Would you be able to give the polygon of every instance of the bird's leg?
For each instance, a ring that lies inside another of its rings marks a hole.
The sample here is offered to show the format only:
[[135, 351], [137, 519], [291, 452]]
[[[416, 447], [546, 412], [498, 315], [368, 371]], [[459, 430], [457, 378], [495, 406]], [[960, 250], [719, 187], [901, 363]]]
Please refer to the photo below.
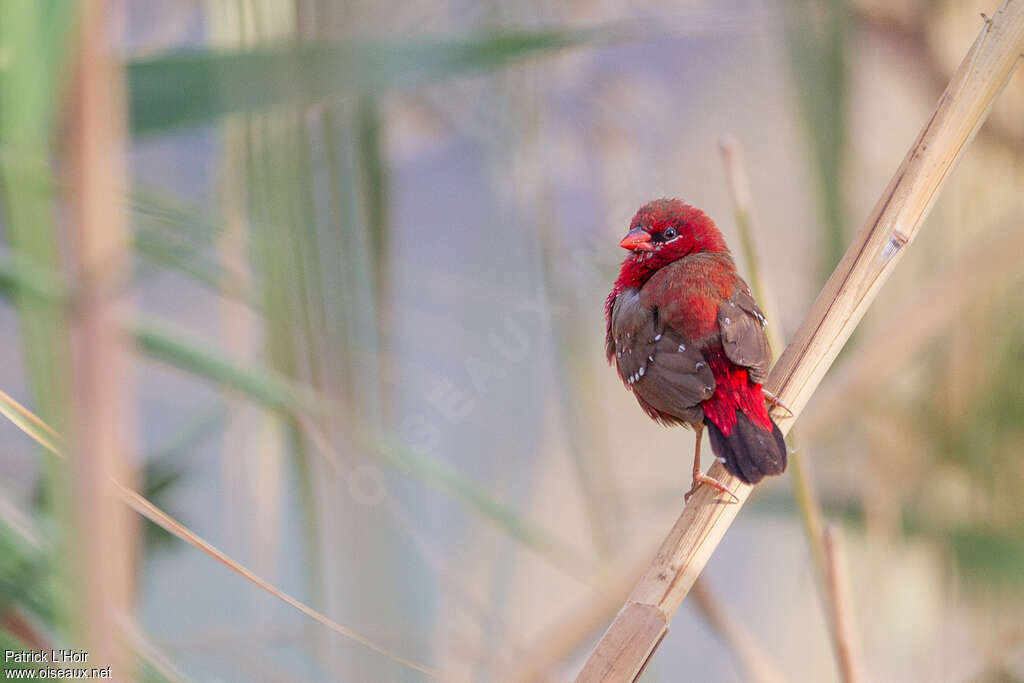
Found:
[[781, 408], [785, 413], [785, 417], [791, 418], [795, 415], [793, 413], [789, 408], [783, 404], [777, 396], [762, 387], [762, 391], [765, 396], [768, 403], [772, 408]]
[[692, 484], [691, 489], [684, 495], [684, 502], [687, 502], [701, 483], [706, 484], [717, 490], [730, 496], [733, 500], [729, 502], [738, 503], [739, 499], [725, 485], [711, 477], [702, 473], [700, 465], [700, 456], [702, 436], [704, 425], [700, 424], [695, 427], [696, 438], [695, 439], [695, 450], [692, 477]]

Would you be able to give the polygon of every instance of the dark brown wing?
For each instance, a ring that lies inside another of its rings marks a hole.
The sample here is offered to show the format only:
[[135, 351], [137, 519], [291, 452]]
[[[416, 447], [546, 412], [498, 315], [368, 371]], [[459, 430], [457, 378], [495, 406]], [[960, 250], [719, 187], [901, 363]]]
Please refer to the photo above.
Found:
[[649, 414], [665, 422], [687, 422], [693, 425], [702, 421], [703, 413], [700, 403], [714, 394], [715, 381], [703, 355], [696, 347], [688, 343], [673, 329], [662, 324], [655, 309], [649, 309], [641, 305], [637, 289], [630, 289], [622, 292], [615, 300], [611, 311], [609, 348], [614, 354], [617, 369], [622, 380], [634, 391]]
[[771, 363], [771, 351], [765, 331], [766, 321], [764, 315], [757, 306], [746, 283], [740, 279], [733, 295], [719, 306], [718, 321], [724, 350], [727, 356], [733, 363], [747, 368], [751, 379], [757, 383], [762, 383], [767, 376]]

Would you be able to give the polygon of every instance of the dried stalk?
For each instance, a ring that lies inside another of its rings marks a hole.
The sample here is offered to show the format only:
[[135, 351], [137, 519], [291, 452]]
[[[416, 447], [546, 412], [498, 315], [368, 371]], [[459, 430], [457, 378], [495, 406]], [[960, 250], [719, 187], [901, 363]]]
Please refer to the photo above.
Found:
[[781, 683], [786, 680], [745, 628], [742, 623], [733, 618], [714, 596], [704, 580], [698, 579], [694, 584], [691, 590], [692, 597], [714, 629], [737, 656], [747, 674], [747, 679], [755, 683]]
[[826, 555], [827, 579], [826, 585], [829, 597], [830, 619], [832, 623], [832, 633], [842, 681], [846, 683], [859, 683], [865, 679], [860, 665], [861, 655], [852, 607], [851, 588], [846, 568], [847, 563], [841, 536], [834, 524], [829, 524], [824, 531], [823, 540]]
[[[781, 349], [785, 345], [774, 296], [762, 274], [751, 227], [751, 195], [748, 178], [738, 144], [731, 138], [726, 138], [719, 144], [727, 179], [735, 209], [737, 225], [741, 238], [741, 249], [746, 259], [750, 285], [754, 295], [767, 317], [767, 335], [772, 349]], [[787, 435], [787, 442], [793, 449], [789, 457], [789, 468], [793, 486], [794, 496], [800, 512], [808, 542], [819, 577], [823, 577], [825, 572], [824, 550], [822, 544], [823, 517], [820, 502], [815, 489], [809, 465], [805, 460], [804, 440], [800, 438], [793, 429]]]
[[503, 676], [504, 681], [522, 682], [543, 680], [551, 674], [557, 664], [565, 660], [580, 649], [616, 611], [629, 596], [631, 588], [646, 569], [646, 564], [642, 558], [655, 549], [657, 541], [652, 538], [636, 544], [636, 549], [643, 552], [624, 552], [617, 561], [605, 567], [590, 583], [583, 595], [572, 600], [525, 648], [525, 655], [509, 673]]
[[121, 290], [130, 268], [128, 225], [119, 207], [127, 179], [122, 150], [125, 122], [121, 73], [109, 45], [109, 7], [100, 0], [81, 5], [80, 27], [73, 64], [75, 68], [67, 115], [64, 148], [69, 163], [68, 203], [71, 227], [69, 244], [77, 297], [69, 319], [73, 378], [70, 398], [72, 442], [69, 451], [72, 509], [75, 630], [99, 667], [109, 666], [119, 680], [133, 680], [132, 663], [121, 636], [121, 625], [132, 613], [136, 552], [136, 529], [130, 514], [120, 504], [112, 481], [131, 481], [129, 458], [133, 440], [131, 341], [119, 321], [122, 306], [112, 297]]
[[[554, 667], [574, 653], [603, 624], [615, 614], [616, 609], [628, 598], [631, 588], [646, 567], [642, 558], [647, 554], [623, 553], [623, 561], [607, 567], [591, 583], [584, 595], [574, 601], [524, 648], [524, 654], [510, 672], [502, 676], [504, 681], [537, 681], [551, 678]], [[742, 663], [751, 680], [764, 683], [785, 680], [763, 650], [741, 624], [729, 617], [713, 593], [705, 585], [696, 603], [697, 608], [710, 627], [735, 654]], [[636, 545], [639, 549], [653, 550], [656, 544], [652, 543]]]
[[[790, 453], [789, 468], [793, 486], [793, 494], [799, 509], [816, 571], [816, 584], [826, 615], [830, 633], [835, 660], [841, 675], [846, 669], [844, 660], [849, 654], [838, 649], [843, 640], [839, 631], [840, 624], [827, 607], [833, 594], [830, 590], [830, 567], [825, 544], [826, 531], [824, 527], [822, 509], [806, 457], [806, 437], [802, 429], [799, 435], [795, 429], [790, 429], [786, 440], [795, 449]], [[773, 349], [782, 348], [782, 336], [774, 299], [761, 274], [751, 228], [750, 194], [749, 185], [738, 145], [730, 138], [719, 144], [736, 210], [738, 227], [742, 238], [742, 249], [746, 257], [754, 293], [768, 319], [768, 337]]]
[[[1024, 0], [1006, 0], [991, 19], [986, 19], [981, 32], [940, 99], [935, 110], [864, 225], [818, 297], [799, 331], [774, 367], [766, 385], [793, 413], [779, 416], [778, 421], [784, 432], [793, 424], [842, 347], [917, 234], [944, 181], [985, 118], [990, 106], [1007, 82], [1024, 49]], [[701, 487], [687, 505], [644, 575], [584, 666], [578, 681], [631, 681], [637, 677], [665, 635], [670, 620], [752, 490], [716, 463], [708, 473], [728, 486], [740, 502], [727, 505], [710, 487]]]
[[52, 644], [40, 630], [24, 615], [16, 607], [10, 606], [0, 616], [0, 628], [16, 638], [22, 643], [36, 650], [47, 650], [51, 649]]
[[446, 676], [436, 670], [402, 656], [351, 629], [340, 624], [279, 589], [196, 534], [133, 490], [115, 482], [110, 483], [117, 488], [120, 500], [138, 514], [177, 537], [182, 539], [208, 555], [266, 592], [332, 630], [395, 662], [425, 674], [434, 680], [447, 680]]
[[[878, 322], [873, 333], [865, 336], [855, 351], [848, 353], [841, 367], [832, 373], [816, 394], [814, 405], [801, 418], [801, 433], [816, 437], [838, 422], [848, 406], [869, 392], [878, 390], [880, 378], [889, 377], [899, 368], [909, 363], [957, 319], [957, 315], [975, 302], [994, 299], [1018, 281], [1024, 265], [1024, 233], [1019, 228], [1019, 219], [1015, 216], [998, 227], [986, 232], [945, 271], [935, 273], [919, 285], [917, 294]], [[943, 302], [940, 307], [932, 303]]]
[[[118, 500], [128, 508], [211, 557], [260, 588], [334, 631], [394, 661], [426, 674], [433, 679], [446, 680], [445, 676], [433, 669], [402, 657], [351, 629], [341, 625], [277, 588], [226, 554], [129, 487], [111, 478], [108, 485]], [[40, 445], [59, 458], [65, 458], [65, 445], [60, 434], [4, 392], [0, 391], [0, 412]]]

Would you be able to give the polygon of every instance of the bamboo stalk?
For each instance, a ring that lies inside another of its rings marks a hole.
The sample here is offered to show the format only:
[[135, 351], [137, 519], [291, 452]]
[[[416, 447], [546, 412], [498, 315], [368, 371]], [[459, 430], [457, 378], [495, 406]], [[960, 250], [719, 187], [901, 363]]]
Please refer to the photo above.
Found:
[[[793, 412], [778, 419], [781, 430], [787, 431], [809, 400], [819, 382], [916, 235], [946, 178], [985, 118], [989, 108], [1007, 82], [1024, 49], [1024, 0], [1006, 0], [982, 29], [908, 154], [812, 307], [801, 328], [774, 367], [765, 386]], [[665, 635], [670, 620], [752, 490], [717, 462], [708, 473], [727, 486], [740, 502], [727, 505], [711, 487], [700, 487], [676, 522], [650, 566], [584, 666], [577, 681], [631, 681], [637, 677]]]
[[834, 524], [828, 524], [823, 535], [827, 571], [826, 580], [832, 626], [831, 630], [842, 680], [845, 683], [859, 683], [864, 680], [861, 664], [861, 655], [853, 611], [851, 606], [852, 600], [850, 583], [846, 568], [847, 562], [841, 536]]
[[69, 241], [76, 296], [70, 322], [72, 385], [70, 398], [72, 439], [69, 453], [74, 537], [70, 561], [74, 571], [74, 627], [98, 667], [109, 667], [118, 680], [134, 680], [131, 657], [125, 649], [121, 625], [131, 617], [136, 556], [136, 530], [132, 516], [120, 504], [112, 480], [131, 482], [130, 454], [133, 444], [133, 415], [131, 354], [132, 342], [118, 319], [124, 306], [114, 299], [130, 271], [129, 229], [119, 205], [127, 180], [122, 150], [125, 121], [121, 73], [110, 47], [109, 7], [101, 0], [82, 3], [64, 145], [68, 161], [68, 200], [71, 228]]

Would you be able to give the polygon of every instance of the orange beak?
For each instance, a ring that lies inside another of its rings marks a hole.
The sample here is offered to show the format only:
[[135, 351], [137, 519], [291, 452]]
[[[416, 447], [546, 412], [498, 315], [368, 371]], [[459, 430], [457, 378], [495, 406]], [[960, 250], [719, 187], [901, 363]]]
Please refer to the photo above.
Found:
[[633, 251], [653, 251], [654, 247], [651, 243], [651, 239], [649, 234], [640, 228], [634, 228], [628, 232], [626, 236], [620, 241], [619, 246], [625, 249]]

